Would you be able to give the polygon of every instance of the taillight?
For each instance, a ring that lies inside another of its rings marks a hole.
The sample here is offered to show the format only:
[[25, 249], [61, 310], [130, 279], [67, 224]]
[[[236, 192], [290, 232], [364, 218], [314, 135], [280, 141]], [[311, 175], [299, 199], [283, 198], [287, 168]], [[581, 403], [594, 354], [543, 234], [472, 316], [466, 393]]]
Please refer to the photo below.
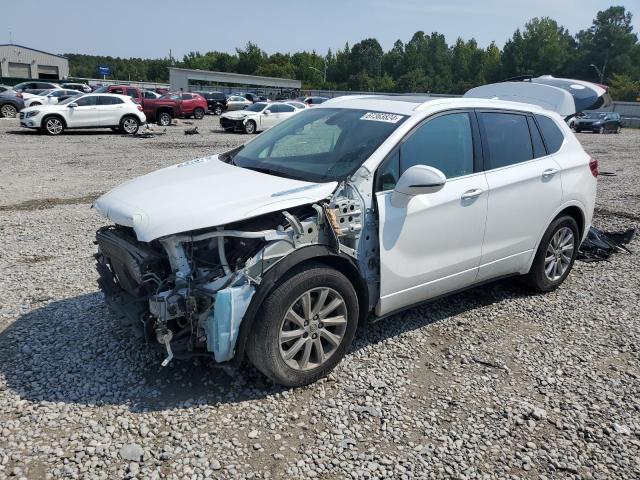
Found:
[[139, 105], [138, 103], [137, 108], [141, 113], [143, 110], [143, 109], [142, 105]]
[[599, 175], [599, 167], [598, 160], [591, 158], [589, 162], [589, 167], [593, 176], [596, 177]]

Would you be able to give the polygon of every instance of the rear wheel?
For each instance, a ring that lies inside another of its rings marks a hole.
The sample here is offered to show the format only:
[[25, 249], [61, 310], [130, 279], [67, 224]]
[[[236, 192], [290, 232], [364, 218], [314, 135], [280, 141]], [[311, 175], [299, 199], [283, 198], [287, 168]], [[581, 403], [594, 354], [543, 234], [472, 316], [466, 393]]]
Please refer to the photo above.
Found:
[[126, 133], [130, 135], [136, 134], [139, 128], [140, 122], [136, 117], [132, 116], [125, 116], [120, 123], [120, 129]]
[[248, 120], [244, 125], [244, 132], [247, 134], [252, 134], [256, 132], [256, 123], [252, 120]]
[[162, 112], [158, 114], [157, 115], [157, 124], [160, 126], [165, 126], [165, 127], [171, 124], [172, 120], [172, 116], [170, 113], [166, 112]]
[[530, 270], [525, 279], [526, 283], [533, 289], [544, 292], [548, 292], [557, 288], [566, 278], [571, 270], [578, 252], [580, 237], [578, 226], [574, 219], [566, 214], [558, 217], [550, 224], [540, 243]]
[[205, 117], [205, 113], [204, 109], [200, 108], [196, 108], [193, 113], [193, 117], [198, 120], [200, 120]]
[[616, 134], [620, 134], [621, 132], [621, 126], [618, 126], [615, 131]]
[[43, 131], [49, 135], [60, 135], [64, 130], [64, 124], [61, 118], [55, 116], [50, 117], [46, 117], [43, 121], [44, 126], [43, 127]]
[[0, 109], [0, 117], [5, 118], [15, 118], [17, 114], [17, 108], [10, 104], [6, 104], [1, 106]]
[[324, 266], [311, 267], [290, 276], [271, 292], [264, 301], [249, 337], [247, 347], [248, 356], [257, 369], [277, 383], [287, 386], [299, 386], [311, 383], [324, 376], [338, 364], [351, 344], [357, 327], [358, 315], [358, 299], [352, 284], [342, 273]]

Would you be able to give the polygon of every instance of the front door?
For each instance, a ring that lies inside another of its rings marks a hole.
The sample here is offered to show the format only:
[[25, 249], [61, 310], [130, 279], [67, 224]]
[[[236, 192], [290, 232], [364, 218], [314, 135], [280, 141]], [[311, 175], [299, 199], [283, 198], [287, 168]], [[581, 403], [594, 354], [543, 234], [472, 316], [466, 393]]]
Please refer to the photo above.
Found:
[[548, 155], [536, 124], [532, 116], [515, 112], [486, 111], [478, 113], [485, 149], [486, 176], [489, 188], [488, 212], [481, 266], [478, 277], [479, 281], [525, 271], [541, 237], [562, 199], [561, 168], [552, 155]]
[[[376, 184], [376, 200], [379, 211], [380, 265], [380, 299], [376, 309], [376, 315], [384, 315], [397, 309], [465, 287], [475, 282], [480, 262], [487, 210], [488, 188], [484, 173], [480, 169], [480, 142], [475, 116], [469, 112], [459, 111], [439, 115], [428, 120], [412, 132], [378, 169]], [[431, 166], [443, 171], [448, 180], [439, 192], [410, 197], [406, 205], [394, 206], [391, 201], [392, 190], [399, 176], [408, 168], [420, 164]]]
[[91, 95], [89, 96], [83, 96], [74, 102], [77, 106], [72, 108], [68, 106], [67, 124], [69, 128], [92, 127], [100, 125], [100, 116], [97, 104], [98, 95]]

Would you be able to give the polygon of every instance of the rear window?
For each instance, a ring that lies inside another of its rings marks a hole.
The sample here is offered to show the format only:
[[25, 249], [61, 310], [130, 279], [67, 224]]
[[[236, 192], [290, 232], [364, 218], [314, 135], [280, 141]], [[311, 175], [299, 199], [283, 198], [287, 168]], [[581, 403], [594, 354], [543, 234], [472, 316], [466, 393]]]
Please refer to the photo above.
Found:
[[552, 119], [543, 115], [536, 115], [536, 119], [547, 147], [548, 153], [551, 154], [556, 153], [561, 147], [564, 141], [564, 136], [562, 132]]
[[518, 114], [502, 113], [490, 113], [486, 112], [480, 114], [481, 119], [483, 124], [489, 149], [489, 168], [493, 169], [507, 166], [519, 163], [533, 159], [533, 150], [530, 133], [526, 116]]

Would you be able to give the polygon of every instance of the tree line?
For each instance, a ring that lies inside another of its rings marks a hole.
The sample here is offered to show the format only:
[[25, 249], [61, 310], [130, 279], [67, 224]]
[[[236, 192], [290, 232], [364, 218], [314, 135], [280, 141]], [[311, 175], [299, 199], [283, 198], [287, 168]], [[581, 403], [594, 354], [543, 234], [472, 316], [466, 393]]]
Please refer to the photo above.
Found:
[[168, 66], [297, 79], [301, 80], [305, 89], [326, 89], [389, 92], [426, 92], [460, 94], [472, 87], [517, 76], [550, 74], [560, 77], [578, 78], [610, 85], [612, 95], [618, 100], [635, 100], [640, 94], [640, 43], [631, 23], [633, 15], [622, 6], [613, 6], [598, 13], [590, 26], [574, 35], [550, 17], [533, 18], [521, 29], [517, 29], [501, 50], [494, 42], [485, 48], [480, 47], [474, 39], [466, 40], [460, 38], [452, 45], [447, 44], [443, 34], [417, 31], [408, 42], [398, 41], [386, 52], [375, 38], [369, 38], [334, 52], [329, 50], [325, 56], [314, 52], [280, 53], [268, 54], [251, 41], [231, 54], [217, 51], [190, 52], [180, 60], [172, 58], [153, 59], [104, 57], [78, 54], [65, 54], [69, 59], [71, 77], [96, 78], [98, 65], [110, 65], [113, 79], [168, 82]]

